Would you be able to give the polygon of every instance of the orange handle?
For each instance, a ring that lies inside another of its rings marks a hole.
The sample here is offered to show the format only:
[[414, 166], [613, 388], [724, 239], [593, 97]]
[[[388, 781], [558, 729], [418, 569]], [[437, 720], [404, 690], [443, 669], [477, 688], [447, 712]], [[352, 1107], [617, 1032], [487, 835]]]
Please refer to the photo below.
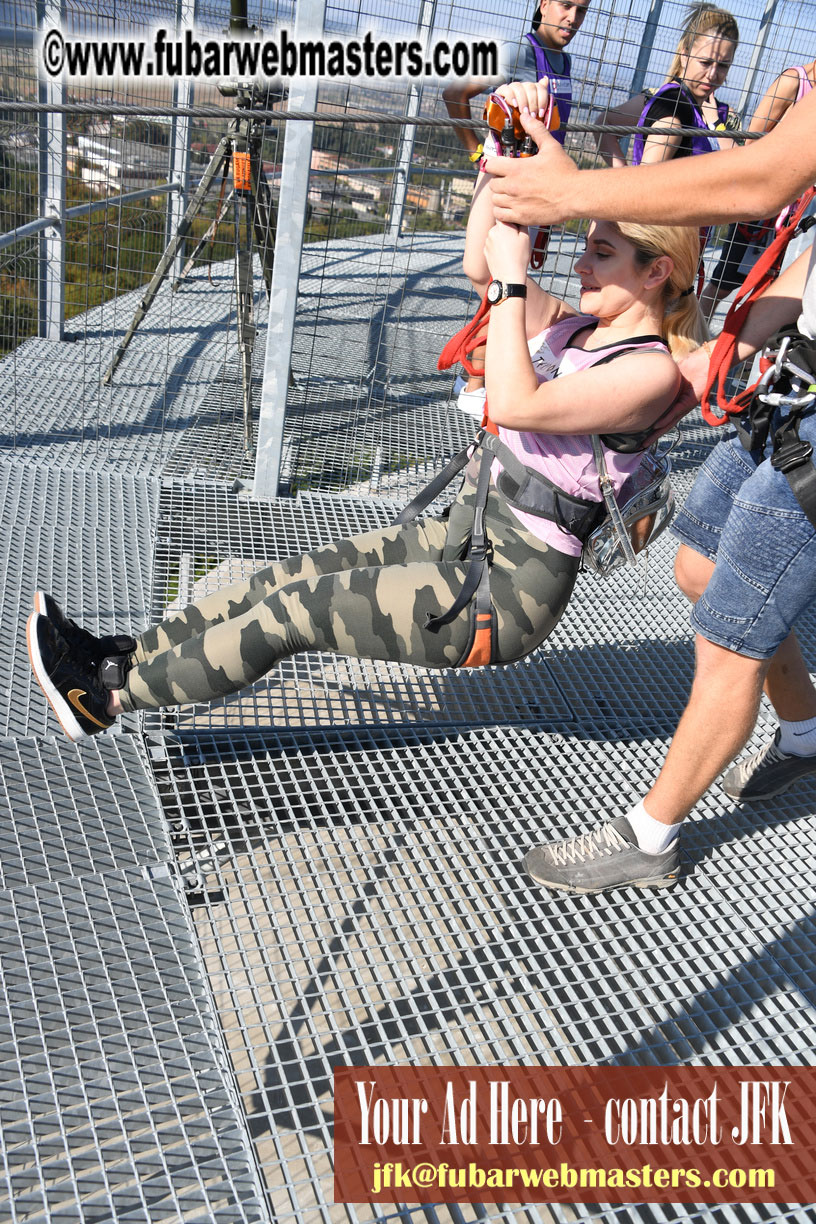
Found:
[[[526, 136], [525, 131], [521, 124], [521, 118], [519, 109], [505, 100], [501, 95], [490, 94], [484, 107], [483, 118], [496, 137], [500, 138], [508, 119], [512, 122], [514, 139], [519, 142], [524, 140]], [[551, 131], [557, 131], [560, 127], [560, 116], [557, 104], [554, 98], [550, 96], [548, 111], [544, 119], [545, 126]]]
[[249, 152], [236, 152], [233, 153], [233, 182], [235, 191], [251, 191], [251, 180], [250, 157]]

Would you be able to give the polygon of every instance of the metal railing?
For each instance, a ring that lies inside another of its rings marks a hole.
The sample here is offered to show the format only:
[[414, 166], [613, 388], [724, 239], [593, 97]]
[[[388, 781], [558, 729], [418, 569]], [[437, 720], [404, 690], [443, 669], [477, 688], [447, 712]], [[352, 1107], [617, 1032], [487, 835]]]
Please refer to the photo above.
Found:
[[64, 223], [77, 220], [84, 216], [98, 212], [110, 207], [128, 204], [159, 195], [182, 191], [181, 183], [165, 183], [131, 192], [108, 197], [95, 201], [91, 201], [65, 209], [61, 215], [54, 214], [38, 218], [0, 236], [0, 250], [13, 245], [17, 242], [45, 231], [50, 228], [59, 229]]

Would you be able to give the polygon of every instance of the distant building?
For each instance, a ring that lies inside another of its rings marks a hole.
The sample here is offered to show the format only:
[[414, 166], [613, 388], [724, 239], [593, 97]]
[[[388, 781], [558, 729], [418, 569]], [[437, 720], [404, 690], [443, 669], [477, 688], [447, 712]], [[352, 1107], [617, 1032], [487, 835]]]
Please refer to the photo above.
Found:
[[439, 188], [414, 187], [409, 185], [406, 191], [407, 202], [419, 209], [437, 213], [440, 209], [441, 195]]
[[168, 170], [168, 154], [166, 149], [159, 152], [151, 146], [138, 142], [111, 138], [103, 141], [90, 136], [78, 135], [76, 139], [76, 152], [84, 163], [81, 174], [82, 180], [91, 188], [103, 191], [124, 192], [141, 188], [167, 176]]
[[384, 193], [391, 191], [387, 183], [360, 175], [338, 175], [337, 182], [354, 197], [366, 197], [370, 200], [379, 201]]

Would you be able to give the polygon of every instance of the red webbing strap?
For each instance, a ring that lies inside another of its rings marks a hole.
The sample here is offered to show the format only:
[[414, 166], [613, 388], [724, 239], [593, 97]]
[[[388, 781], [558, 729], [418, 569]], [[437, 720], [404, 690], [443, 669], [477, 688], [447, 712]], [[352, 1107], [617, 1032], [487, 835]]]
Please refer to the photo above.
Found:
[[[476, 349], [486, 344], [487, 332], [482, 330], [490, 310], [490, 305], [485, 294], [474, 317], [447, 342], [438, 359], [437, 366], [438, 370], [445, 370], [460, 363], [469, 375], [483, 376], [483, 369], [476, 369], [470, 360], [470, 354]], [[481, 424], [484, 429], [494, 434], [498, 432], [494, 424], [489, 420], [486, 400], [485, 409]]]
[[535, 270], [540, 270], [543, 266], [547, 251], [550, 231], [550, 226], [545, 226], [539, 228], [532, 246], [529, 263], [531, 268]]
[[[703, 418], [711, 425], [725, 424], [731, 415], [742, 412], [750, 403], [756, 383], [729, 400], [725, 393], [726, 380], [730, 367], [734, 364], [738, 337], [753, 303], [777, 276], [785, 250], [808, 206], [816, 193], [816, 187], [809, 187], [801, 197], [772, 242], [761, 255], [736, 294], [712, 353], [701, 404]], [[717, 405], [723, 414], [718, 416], [711, 406], [710, 395], [716, 385]]]
[[476, 349], [486, 343], [486, 331], [482, 330], [491, 307], [485, 295], [474, 317], [447, 342], [438, 359], [437, 366], [438, 370], [445, 370], [460, 363], [469, 375], [481, 375], [484, 371], [475, 369], [470, 360], [470, 354]]

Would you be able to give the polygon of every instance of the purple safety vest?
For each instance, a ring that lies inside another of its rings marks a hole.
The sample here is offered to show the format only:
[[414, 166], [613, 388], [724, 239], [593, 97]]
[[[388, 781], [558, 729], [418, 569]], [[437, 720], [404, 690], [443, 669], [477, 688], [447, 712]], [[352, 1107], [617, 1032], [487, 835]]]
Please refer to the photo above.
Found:
[[571, 81], [571, 61], [566, 52], [562, 53], [564, 61], [564, 73], [558, 74], [549, 61], [546, 50], [533, 33], [527, 33], [525, 37], [533, 49], [536, 65], [537, 80], [547, 79], [551, 93], [557, 102], [560, 119], [560, 128], [552, 133], [553, 138], [563, 145], [565, 139], [566, 129], [571, 107], [572, 94]]
[[[701, 112], [688, 93], [678, 81], [665, 82], [647, 101], [638, 120], [638, 126], [644, 126], [652, 106], [656, 99], [670, 90], [677, 91], [681, 96], [691, 106], [694, 117], [694, 124], [702, 129], [699, 134], [691, 137], [692, 146], [691, 155], [696, 155], [714, 151], [711, 139], [705, 134], [709, 129]], [[642, 159], [646, 138], [640, 133], [635, 136], [632, 148], [632, 164], [639, 165]], [[728, 118], [729, 110], [727, 103], [717, 102], [718, 121], [724, 124]]]

